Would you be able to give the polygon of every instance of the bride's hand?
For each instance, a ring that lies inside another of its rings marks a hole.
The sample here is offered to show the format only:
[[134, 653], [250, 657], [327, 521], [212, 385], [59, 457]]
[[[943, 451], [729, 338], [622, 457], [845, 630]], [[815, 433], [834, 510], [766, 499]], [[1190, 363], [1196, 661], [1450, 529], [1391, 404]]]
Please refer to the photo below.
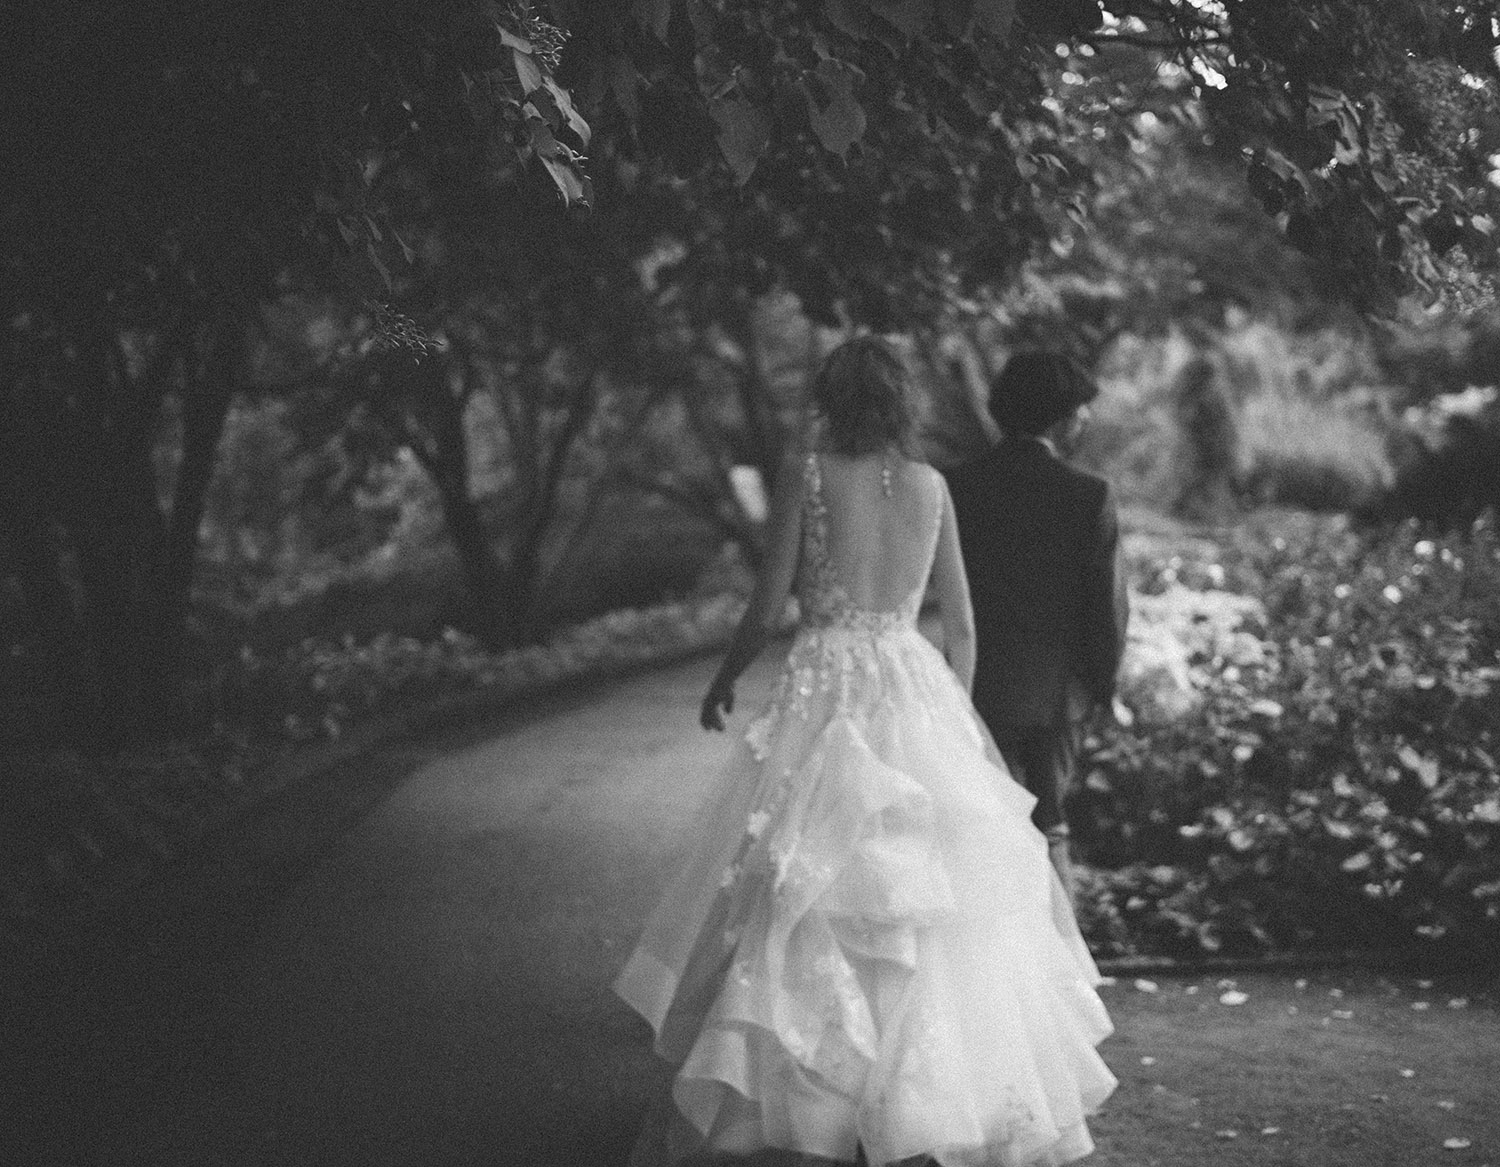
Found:
[[732, 683], [715, 680], [704, 699], [700, 711], [700, 723], [705, 730], [724, 731], [724, 716], [732, 712], [734, 701], [734, 692]]

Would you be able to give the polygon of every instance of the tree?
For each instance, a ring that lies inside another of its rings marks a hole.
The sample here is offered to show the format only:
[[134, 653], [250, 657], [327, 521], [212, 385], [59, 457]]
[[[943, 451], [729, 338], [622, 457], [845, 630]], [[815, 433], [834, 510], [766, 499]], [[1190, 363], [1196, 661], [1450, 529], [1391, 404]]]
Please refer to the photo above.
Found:
[[[6, 370], [0, 414], [8, 471], [4, 552], [29, 617], [28, 658], [52, 677], [61, 729], [120, 738], [170, 721], [178, 649], [205, 486], [229, 396], [240, 376], [235, 346], [262, 303], [299, 288], [331, 289], [356, 302], [384, 291], [381, 274], [407, 245], [389, 230], [387, 177], [420, 171], [497, 205], [535, 161], [565, 203], [586, 203], [590, 193], [578, 153], [559, 139], [554, 122], [578, 140], [588, 128], [553, 80], [558, 33], [524, 8], [477, 0], [389, 0], [371, 5], [292, 3], [101, 5], [76, 1], [18, 11], [0, 105], [15, 167], [0, 204], [0, 261], [4, 264]], [[164, 492], [151, 458], [166, 396], [181, 399], [186, 438], [179, 472]]]
[[1252, 188], [1292, 243], [1313, 259], [1329, 291], [1368, 311], [1387, 313], [1404, 291], [1432, 291], [1442, 277], [1443, 256], [1457, 245], [1485, 267], [1493, 267], [1500, 192], [1489, 178], [1500, 142], [1500, 10], [1494, 0], [1454, 4], [1432, 0], [1332, 0], [1290, 5], [1270, 0], [1228, 0], [1210, 5], [1171, 0], [1133, 0], [1108, 6], [1114, 15], [1108, 27], [1078, 42], [1101, 54], [1146, 52], [1172, 66], [1201, 103], [1219, 150], [1243, 161]]

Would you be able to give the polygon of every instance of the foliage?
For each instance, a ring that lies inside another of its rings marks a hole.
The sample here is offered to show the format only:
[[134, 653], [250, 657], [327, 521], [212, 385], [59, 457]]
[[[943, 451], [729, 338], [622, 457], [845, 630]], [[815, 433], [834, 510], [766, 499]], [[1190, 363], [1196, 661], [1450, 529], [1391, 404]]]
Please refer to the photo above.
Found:
[[945, 4], [848, 0], [819, 4], [694, 0], [633, 4], [569, 4], [571, 41], [566, 76], [584, 94], [600, 98], [599, 129], [631, 164], [636, 183], [671, 188], [684, 206], [677, 235], [686, 245], [679, 275], [692, 287], [704, 282], [760, 293], [780, 285], [794, 292], [814, 319], [828, 324], [851, 318], [884, 327], [932, 318], [951, 296], [954, 282], [1002, 278], [1042, 241], [1053, 211], [1081, 177], [1053, 129], [1042, 78], [1057, 31], [1040, 28], [1047, 4], [1026, 4], [1015, 24], [1013, 5], [963, 0]]
[[1133, 728], [1103, 731], [1090, 742], [1084, 782], [1072, 798], [1072, 818], [1090, 860], [1113, 870], [1092, 893], [1103, 931], [1183, 951], [1437, 943], [1463, 953], [1493, 952], [1500, 939], [1500, 725], [1494, 693], [1500, 682], [1500, 541], [1488, 519], [1467, 532], [1426, 538], [1412, 525], [1365, 537], [1334, 521], [1284, 517], [1250, 523], [1220, 555], [1189, 552], [1155, 565], [1142, 582], [1144, 592], [1193, 606], [1223, 589], [1255, 598], [1239, 623], [1188, 621], [1198, 639], [1185, 654], [1185, 701], [1161, 707], [1162, 670], [1141, 670], [1126, 695], [1144, 714]]
[[[2, 110], [20, 170], [0, 203], [5, 289], [5, 474], [7, 585], [21, 614], [23, 654], [52, 673], [45, 685], [73, 734], [165, 727], [180, 710], [186, 623], [205, 497], [234, 395], [289, 396], [304, 450], [339, 442], [368, 462], [410, 452], [431, 478], [469, 586], [472, 628], [494, 645], [536, 638], [563, 492], [584, 469], [609, 482], [614, 466], [584, 459], [585, 436], [631, 418], [694, 401], [708, 337], [769, 292], [793, 292], [816, 322], [924, 328], [970, 313], [1092, 206], [1164, 124], [1179, 127], [1175, 148], [1224, 153], [1327, 279], [1368, 308], [1413, 279], [1433, 282], [1431, 257], [1461, 247], [1477, 289], [1488, 277], [1493, 194], [1485, 175], [1495, 113], [1490, 8], [1404, 0], [1399, 21], [1381, 27], [1361, 0], [1329, 0], [1282, 19], [1271, 0], [1046, 3], [1041, 0], [777, 0], [553, 0], [205, 5], [176, 0], [166, 6], [26, 11]], [[267, 304], [316, 303], [350, 342], [351, 358], [271, 385], [250, 381]], [[504, 502], [476, 498], [464, 419], [486, 397], [514, 466]], [[784, 429], [757, 384], [743, 398], [757, 466]], [[753, 545], [718, 476], [704, 506]], [[181, 434], [170, 475], [152, 461], [164, 422]], [[718, 463], [732, 441], [699, 426]], [[1115, 304], [1140, 298], [1128, 280], [1114, 290]], [[1192, 275], [1167, 284], [1191, 294]]]
[[1249, 183], [1292, 242], [1314, 259], [1330, 290], [1368, 308], [1389, 312], [1393, 292], [1416, 286], [1434, 290], [1442, 276], [1434, 259], [1456, 245], [1491, 267], [1500, 194], [1488, 180], [1491, 155], [1500, 149], [1500, 56], [1496, 6], [1491, 2], [1451, 4], [1428, 0], [1329, 0], [1292, 6], [1271, 0], [1232, 0], [1211, 4], [1164, 0], [1136, 0], [1117, 6], [1120, 23], [1090, 39], [1100, 49], [1148, 45], [1166, 48], [1200, 93], [1218, 144], [1245, 157]]
[[394, 710], [408, 710], [439, 698], [481, 690], [516, 696], [570, 678], [619, 669], [715, 643], [730, 629], [742, 602], [731, 594], [706, 600], [684, 601], [649, 608], [616, 610], [563, 631], [546, 643], [501, 653], [488, 652], [476, 639], [450, 628], [433, 640], [379, 633], [367, 640], [312, 638], [285, 650], [264, 655], [246, 647], [237, 659], [222, 666], [213, 682], [215, 707], [226, 726], [284, 735], [293, 742], [340, 737], [348, 730]]
[[[7, 567], [26, 613], [25, 650], [47, 667], [46, 687], [63, 736], [125, 737], [170, 725], [180, 712], [183, 633], [206, 491], [231, 397], [246, 381], [248, 341], [264, 303], [292, 292], [336, 290], [348, 302], [389, 294], [389, 268], [411, 248], [389, 216], [393, 195], [417, 174], [491, 204], [526, 200], [529, 160], [576, 202], [587, 197], [575, 155], [558, 140], [588, 130], [548, 71], [554, 45], [529, 11], [480, 0], [368, 5], [184, 3], [21, 9], [0, 107], [16, 168], [0, 202], [4, 369], [0, 421], [7, 447], [1, 488]], [[152, 454], [170, 400], [181, 423], [182, 448], [175, 475], [159, 483]]]
[[[1229, 310], [1220, 324], [1188, 323], [1155, 336], [1125, 335], [1108, 347], [1098, 367], [1102, 390], [1079, 456], [1113, 480], [1125, 498], [1160, 509], [1222, 515], [1263, 505], [1342, 511], [1374, 507], [1386, 498], [1396, 479], [1395, 445], [1407, 428], [1400, 389], [1388, 386], [1379, 338], [1353, 320], [1320, 321], [1302, 330], [1289, 327], [1274, 316]], [[1189, 433], [1190, 391], [1211, 396], [1222, 404], [1224, 427], [1212, 468], [1200, 466], [1206, 453], [1196, 448], [1213, 435]]]

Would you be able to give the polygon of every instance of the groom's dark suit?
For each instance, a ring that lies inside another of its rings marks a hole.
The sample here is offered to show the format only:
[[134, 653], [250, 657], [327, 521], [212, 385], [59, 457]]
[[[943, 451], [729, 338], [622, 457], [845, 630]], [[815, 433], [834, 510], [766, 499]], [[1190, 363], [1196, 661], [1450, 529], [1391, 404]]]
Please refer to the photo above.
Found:
[[982, 456], [951, 471], [948, 476], [975, 613], [978, 650], [973, 699], [1013, 772], [1039, 798], [1034, 820], [1044, 830], [1061, 822], [1061, 794], [1072, 767], [1074, 748], [1068, 696], [1075, 687], [1094, 702], [1108, 706], [1113, 698], [1127, 615], [1123, 581], [1117, 567], [1118, 525], [1115, 505], [1105, 480], [1064, 463], [1041, 439], [1020, 437], [1003, 439]]

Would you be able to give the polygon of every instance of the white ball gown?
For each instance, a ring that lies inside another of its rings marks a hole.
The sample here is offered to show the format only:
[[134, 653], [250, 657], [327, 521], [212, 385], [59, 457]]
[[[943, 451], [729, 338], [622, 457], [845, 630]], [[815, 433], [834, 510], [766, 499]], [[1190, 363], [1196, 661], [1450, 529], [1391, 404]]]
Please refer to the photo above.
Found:
[[[829, 522], [818, 456], [806, 461], [799, 596], [803, 618], [773, 696], [730, 754], [692, 852], [654, 911], [614, 988], [654, 1028], [656, 1052], [677, 1067], [669, 1104], [644, 1129], [631, 1164], [716, 1163], [770, 1148], [799, 1153], [805, 1162], [854, 1162], [860, 1153], [872, 1167], [929, 1156], [944, 1167], [1027, 1167], [1068, 1163], [1093, 1150], [1085, 1121], [1116, 1085], [1095, 1047], [1112, 1029], [1095, 987], [1100, 980], [1029, 813], [1035, 799], [1008, 775], [956, 675], [916, 625], [922, 586], [895, 610], [873, 611], [853, 604], [830, 557]], [[935, 524], [922, 569], [926, 580], [938, 537]]]

